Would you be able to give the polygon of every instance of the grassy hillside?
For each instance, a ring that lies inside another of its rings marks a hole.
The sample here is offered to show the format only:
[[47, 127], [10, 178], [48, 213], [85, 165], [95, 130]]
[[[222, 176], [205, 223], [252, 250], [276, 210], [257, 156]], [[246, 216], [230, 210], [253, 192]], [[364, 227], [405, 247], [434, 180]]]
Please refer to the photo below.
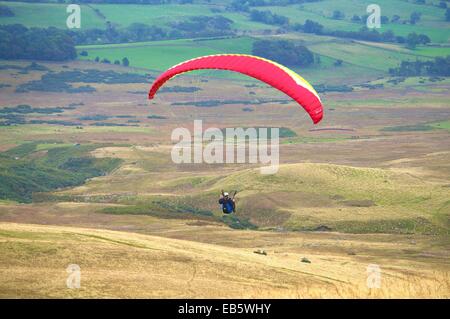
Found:
[[[247, 220], [260, 228], [273, 228], [280, 227], [292, 230], [313, 230], [323, 225], [340, 232], [361, 233], [405, 233], [448, 234], [450, 227], [447, 220], [450, 213], [450, 191], [445, 185], [431, 183], [401, 171], [320, 164], [302, 164], [282, 165], [277, 175], [261, 175], [258, 169], [247, 169], [218, 178], [217, 175], [209, 175], [177, 177], [165, 174], [165, 178], [160, 180], [155, 173], [145, 172], [151, 167], [144, 164], [143, 152], [139, 152], [140, 164], [131, 171], [125, 169], [105, 178], [101, 181], [89, 182], [83, 187], [56, 193], [54, 197], [63, 200], [96, 202], [103, 194], [116, 193], [115, 202], [130, 205], [106, 210], [108, 214], [141, 214], [166, 218], [191, 218], [191, 213], [206, 211], [215, 213], [209, 219], [215, 220], [221, 216], [216, 203], [220, 189], [240, 190], [237, 215], [242, 222]], [[135, 151], [114, 149], [113, 153], [120, 154], [121, 159], [127, 157], [126, 162], [133, 162], [137, 159]], [[102, 157], [112, 153], [99, 151], [96, 155]], [[136, 192], [134, 196], [130, 195], [130, 191]], [[183, 210], [186, 214], [178, 214]], [[164, 196], [170, 194], [175, 196]]]
[[[414, 32], [427, 34], [434, 43], [411, 50], [401, 44], [362, 41], [298, 32], [288, 28], [251, 21], [249, 13], [226, 10], [226, 0], [179, 5], [82, 4], [82, 31], [110, 26], [120, 30], [134, 23], [162, 26], [194, 16], [222, 15], [232, 20], [234, 36], [115, 44], [79, 45], [77, 60], [61, 62], [2, 60], [0, 66], [0, 297], [59, 298], [111, 297], [174, 298], [294, 298], [449, 297], [450, 171], [450, 78], [433, 76], [391, 77], [387, 71], [403, 61], [429, 60], [450, 54], [448, 22], [444, 22], [444, 10], [430, 4], [418, 5], [412, 0], [379, 0], [383, 15], [407, 20], [415, 10], [423, 14], [417, 24], [401, 23], [384, 25], [380, 32], [392, 29], [397, 36]], [[314, 126], [303, 109], [281, 92], [260, 82], [232, 72], [210, 70], [181, 76], [168, 83], [151, 102], [146, 99], [150, 83], [159, 72], [185, 60], [203, 55], [226, 53], [251, 54], [254, 42], [263, 39], [286, 39], [307, 47], [315, 54], [315, 64], [295, 70], [318, 88], [324, 108], [324, 120]], [[263, 176], [257, 164], [175, 164], [171, 158], [173, 129], [183, 127], [192, 131], [194, 119], [203, 119], [203, 127], [281, 127], [279, 173]], [[326, 30], [356, 31], [364, 25], [350, 21], [354, 13], [363, 16], [370, 1], [360, 0], [333, 1], [326, 0], [294, 5], [250, 8], [288, 16], [292, 25], [309, 19], [322, 23]], [[0, 2], [13, 10], [15, 17], [0, 17], [0, 24], [22, 23], [29, 27], [55, 26], [66, 30], [66, 5], [55, 2], [49, 3]], [[223, 215], [217, 201], [221, 190], [238, 190], [236, 215]], [[66, 289], [67, 266], [74, 263], [81, 266], [82, 284], [79, 290]], [[382, 289], [367, 289], [367, 265], [375, 263], [382, 267]], [[346, 16], [339, 20], [331, 19], [334, 10], [341, 10]], [[131, 67], [113, 64], [127, 56]], [[102, 43], [95, 35], [86, 43]], [[266, 255], [253, 253], [264, 248]], [[111, 61], [95, 62], [96, 57]]]
[[[405, 175], [382, 170], [346, 167], [330, 165], [299, 164], [283, 166], [277, 176], [263, 176], [251, 171], [234, 176], [226, 179], [227, 189], [245, 187], [237, 181], [245, 181], [248, 200], [244, 197], [242, 206], [252, 208], [251, 218], [264, 223], [264, 218], [258, 217], [258, 210], [270, 210], [270, 206], [277, 205], [279, 213], [287, 213], [284, 224], [291, 229], [313, 229], [323, 224], [340, 231], [357, 232], [433, 232], [449, 233], [448, 219], [450, 208], [448, 200], [450, 193], [445, 187], [428, 184]], [[258, 204], [260, 194], [267, 194], [267, 199]]]
[[0, 188], [0, 199], [5, 199], [14, 200], [22, 202], [31, 202], [33, 193], [47, 191], [58, 188], [80, 185], [87, 179], [97, 176], [103, 175], [110, 171], [118, 165], [121, 160], [113, 159], [104, 159], [100, 160], [93, 158], [88, 155], [88, 153], [101, 145], [59, 145], [54, 142], [33, 142], [23, 144], [0, 154], [0, 177], [2, 181]]
[[[260, 10], [269, 10], [274, 13], [286, 16], [293, 22], [303, 23], [308, 19], [321, 23], [327, 30], [354, 31], [358, 30], [364, 25], [361, 23], [355, 23], [350, 20], [354, 14], [361, 16], [365, 15], [367, 6], [373, 2], [362, 0], [336, 1], [329, 0], [307, 3], [300, 6], [296, 5], [283, 7], [259, 7]], [[381, 32], [392, 30], [397, 35], [405, 36], [411, 32], [422, 33], [426, 34], [435, 42], [447, 43], [450, 38], [450, 32], [442, 30], [447, 24], [444, 19], [445, 10], [429, 5], [419, 5], [415, 4], [411, 1], [391, 0], [383, 0], [377, 2], [381, 9], [381, 14], [390, 18], [395, 15], [400, 16], [401, 20], [409, 20], [411, 13], [416, 11], [422, 13], [421, 20], [416, 25], [396, 23], [389, 23], [382, 25]], [[335, 9], [343, 12], [346, 16], [341, 20], [336, 20], [331, 18]]]
[[[102, 4], [82, 5], [82, 28], [89, 28], [99, 27], [106, 28], [106, 21], [109, 21], [118, 27], [126, 27], [133, 23], [142, 23], [152, 25], [159, 25], [178, 20], [184, 17], [204, 15], [209, 16], [220, 14], [234, 21], [233, 28], [240, 30], [247, 30], [276, 29], [276, 26], [259, 23], [251, 21], [247, 13], [229, 11], [225, 10], [226, 4], [221, 5], [215, 4], [198, 4], [180, 5], [170, 4], [166, 5]], [[252, 9], [265, 10], [288, 17], [292, 23], [303, 23], [307, 19], [313, 20], [323, 24], [328, 30], [356, 31], [363, 25], [350, 21], [354, 14], [361, 16], [366, 15], [366, 7], [372, 2], [365, 0], [336, 1], [326, 0], [298, 5], [266, 7], [252, 7]], [[391, 17], [398, 14], [402, 20], [408, 20], [412, 12], [416, 11], [422, 13], [421, 20], [414, 25], [409, 24], [393, 23], [386, 24], [381, 31], [392, 30], [398, 35], [404, 36], [412, 32], [427, 34], [433, 42], [448, 43], [450, 36], [450, 32], [445, 31], [447, 24], [444, 20], [445, 10], [429, 5], [418, 5], [411, 2], [400, 0], [384, 0], [378, 2], [384, 15]], [[0, 2], [11, 7], [16, 16], [0, 18], [1, 24], [21, 23], [28, 26], [56, 26], [64, 29], [67, 15], [65, 11], [66, 4], [40, 4]], [[345, 14], [345, 18], [341, 20], [330, 19], [334, 10], [340, 10]], [[39, 17], [35, 13], [35, 6], [39, 6]]]
[[[288, 242], [284, 233], [284, 244], [276, 244], [273, 238], [259, 236], [255, 240], [261, 244], [272, 242], [267, 256], [255, 254], [251, 246], [236, 245], [232, 247], [129, 233], [68, 227], [27, 225], [0, 223], [0, 269], [3, 275], [0, 285], [0, 296], [4, 298], [12, 297], [33, 298], [183, 298], [250, 298], [259, 297], [272, 298], [339, 297], [343, 298], [370, 297], [420, 297], [424, 298], [448, 296], [448, 276], [444, 268], [424, 269], [422, 263], [413, 261], [405, 254], [389, 257], [388, 251], [395, 247], [391, 243], [380, 238], [370, 240], [374, 249], [365, 251], [363, 256], [348, 255], [346, 251], [363, 248], [364, 244], [360, 238], [349, 238], [338, 243], [339, 248], [332, 254], [318, 250], [317, 246], [326, 247], [333, 241], [335, 246], [337, 241], [330, 238], [292, 237]], [[378, 257], [383, 253], [386, 263], [395, 260], [398, 265], [383, 268], [383, 289], [371, 290], [366, 287], [366, 269], [368, 260]], [[70, 263], [79, 265], [81, 272], [81, 289], [69, 289], [65, 286], [68, 275], [66, 269]], [[221, 237], [231, 239], [227, 233], [211, 227], [210, 231]], [[413, 250], [427, 249], [428, 243], [420, 241]], [[235, 242], [241, 235], [244, 240], [248, 236], [243, 232], [232, 234]], [[410, 246], [406, 240], [395, 245], [405, 248]], [[306, 255], [311, 263], [299, 262]], [[441, 259], [431, 256], [437, 263]]]

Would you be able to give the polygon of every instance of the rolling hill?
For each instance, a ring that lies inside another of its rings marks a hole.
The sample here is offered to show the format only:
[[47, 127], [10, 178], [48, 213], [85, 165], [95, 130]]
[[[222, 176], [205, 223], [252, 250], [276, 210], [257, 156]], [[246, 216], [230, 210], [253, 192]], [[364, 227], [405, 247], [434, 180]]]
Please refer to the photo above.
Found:
[[[405, 264], [401, 267], [387, 267], [383, 271], [383, 289], [376, 290], [367, 288], [366, 283], [367, 260], [373, 259], [377, 253], [364, 252], [364, 256], [347, 255], [345, 251], [354, 251], [362, 248], [359, 238], [349, 238], [338, 244], [343, 250], [331, 254], [315, 251], [314, 246], [327, 245], [333, 240], [307, 237], [294, 237], [282, 246], [271, 245], [267, 256], [256, 254], [251, 247], [232, 247], [122, 232], [55, 226], [43, 226], [7, 223], [0, 223], [0, 269], [3, 275], [0, 284], [0, 297], [79, 298], [257, 298], [365, 297], [445, 297], [448, 292], [448, 274], [439, 271], [429, 272], [420, 267], [421, 263], [404, 260]], [[68, 289], [66, 285], [67, 274], [66, 269], [70, 263], [80, 266], [81, 280], [80, 289]], [[393, 245], [380, 239], [372, 243], [373, 248], [378, 244], [377, 252]], [[241, 235], [233, 233], [233, 238], [222, 233], [223, 237], [238, 239]], [[310, 264], [299, 261], [307, 256]], [[410, 244], [403, 242], [398, 244], [406, 248]]]

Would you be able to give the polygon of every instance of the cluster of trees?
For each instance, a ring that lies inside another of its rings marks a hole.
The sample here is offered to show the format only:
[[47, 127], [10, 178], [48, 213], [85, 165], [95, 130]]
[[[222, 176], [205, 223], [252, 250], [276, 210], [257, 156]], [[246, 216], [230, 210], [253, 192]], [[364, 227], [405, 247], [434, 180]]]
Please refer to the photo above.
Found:
[[416, 48], [417, 45], [424, 45], [430, 43], [431, 40], [430, 39], [427, 35], [421, 34], [417, 34], [414, 32], [409, 34], [408, 35], [405, 41], [408, 48], [412, 49]]
[[250, 13], [250, 18], [252, 21], [259, 22], [272, 25], [278, 25], [282, 26], [287, 25], [289, 24], [289, 20], [287, 17], [280, 15], [275, 14], [268, 10], [263, 11], [255, 10], [251, 10]]
[[[201, 37], [226, 36], [235, 35], [231, 27], [233, 21], [220, 15], [218, 16], [195, 16], [183, 21], [174, 22], [164, 29], [157, 26], [151, 26], [139, 23], [135, 23], [123, 29], [117, 29], [110, 23], [106, 29], [61, 30], [53, 27], [47, 28], [28, 28], [19, 24], [0, 26], [0, 58], [7, 59], [26, 59], [59, 61], [70, 60], [76, 58], [76, 52], [75, 45], [85, 44], [117, 43], [162, 40], [169, 39]], [[128, 59], [124, 58], [121, 63], [125, 66], [129, 65]], [[119, 65], [120, 61], [113, 61]], [[112, 62], [104, 60], [105, 63]]]
[[282, 64], [290, 66], [306, 66], [310, 65], [314, 63], [314, 55], [309, 49], [302, 45], [299, 45], [289, 41], [285, 40], [277, 40], [273, 41], [269, 40], [260, 40], [253, 43], [252, 53], [257, 56], [261, 56], [268, 59], [273, 60]]
[[422, 45], [430, 43], [430, 38], [426, 35], [413, 33], [409, 34], [406, 38], [401, 36], [396, 36], [392, 30], [389, 30], [381, 33], [374, 29], [369, 29], [364, 26], [358, 31], [328, 31], [324, 29], [324, 26], [317, 22], [307, 19], [304, 24], [296, 24], [292, 26], [292, 29], [296, 31], [300, 31], [308, 33], [313, 33], [319, 35], [327, 35], [337, 37], [349, 38], [377, 42], [382, 42], [405, 43], [410, 48], [414, 48], [418, 45], [422, 44]]
[[106, 29], [83, 29], [75, 31], [66, 31], [74, 40], [77, 45], [82, 44], [122, 43], [131, 42], [152, 41], [172, 39], [185, 38], [224, 36], [234, 35], [234, 31], [231, 28], [233, 21], [220, 15], [215, 16], [196, 16], [190, 17], [185, 20], [174, 22], [168, 26], [163, 27], [148, 25], [141, 23], [134, 23], [127, 27], [122, 29], [118, 29], [110, 23]]
[[250, 7], [255, 6], [260, 6], [258, 7], [267, 6], [285, 6], [295, 4], [302, 4], [310, 2], [318, 2], [324, 0], [233, 0], [228, 7], [228, 10], [233, 11], [239, 11], [248, 12], [250, 11]]
[[[320, 35], [324, 35], [361, 40], [377, 42], [388, 42], [405, 44], [412, 49], [418, 45], [422, 45], [430, 43], [430, 38], [424, 34], [411, 33], [406, 37], [400, 36], [396, 36], [392, 30], [389, 30], [381, 33], [375, 29], [369, 29], [364, 25], [360, 30], [356, 31], [325, 30], [324, 26], [317, 22], [307, 19], [303, 25], [298, 23], [291, 25], [287, 17], [275, 14], [268, 10], [263, 11], [255, 10], [250, 10], [250, 16], [251, 20], [272, 25], [278, 25], [283, 28], [298, 31]], [[355, 15], [352, 19], [352, 21], [359, 22], [366, 22], [368, 15], [360, 17]], [[341, 19], [346, 16], [341, 12], [337, 10], [333, 14], [333, 19]], [[411, 21], [417, 22], [420, 18], [420, 14], [414, 11], [411, 15]], [[382, 22], [388, 22], [390, 19], [386, 16], [381, 16]], [[400, 17], [395, 15], [392, 21], [396, 21], [400, 19]]]
[[389, 73], [394, 76], [450, 76], [450, 55], [446, 57], [437, 57], [432, 61], [402, 61], [399, 67], [389, 69]]
[[234, 35], [234, 32], [231, 27], [233, 23], [233, 21], [221, 15], [215, 16], [195, 16], [183, 21], [171, 23], [170, 25], [172, 29], [169, 34], [169, 37], [173, 38], [194, 37], [204, 37]]
[[[389, 20], [389, 17], [385, 16], [381, 16], [381, 24], [395, 23], [400, 24], [410, 24], [414, 25], [421, 20], [422, 14], [422, 13], [415, 11], [410, 14], [409, 19], [403, 21], [399, 15], [393, 15]], [[360, 23], [365, 24], [367, 20], [368, 16], [369, 15], [364, 15], [360, 16], [356, 15], [353, 15], [351, 19], [352, 22]], [[439, 5], [437, 6], [440, 8], [446, 9], [445, 14], [445, 19], [446, 21], [450, 21], [450, 9], [446, 7], [448, 6], [446, 2], [441, 1]]]
[[[401, 17], [397, 15], [392, 16], [390, 20], [388, 16], [381, 16], [380, 19], [382, 24], [395, 23], [400, 23], [407, 24], [405, 23], [415, 24], [420, 21], [421, 17], [421, 13], [414, 11], [416, 12], [412, 12], [408, 20], [401, 21]], [[354, 14], [350, 19], [352, 22], [366, 24], [369, 15], [366, 14], [361, 16]], [[336, 20], [341, 20], [345, 19], [345, 15], [342, 11], [338, 10], [334, 10], [330, 18]]]
[[7, 6], [3, 5], [0, 5], [0, 17], [11, 17], [15, 16], [14, 12]]
[[169, 36], [166, 31], [159, 27], [155, 26], [150, 26], [140, 23], [135, 23], [123, 29], [117, 29], [113, 26], [109, 24], [106, 29], [81, 29], [76, 31], [72, 30], [67, 30], [68, 35], [72, 38], [77, 45], [82, 44], [120, 43], [127, 42], [149, 41], [168, 39]]
[[[369, 29], [365, 26], [357, 31], [326, 31], [323, 25], [317, 22], [308, 19], [304, 24], [298, 24], [291, 25], [287, 17], [275, 14], [268, 10], [263, 11], [255, 10], [249, 11], [251, 20], [272, 25], [278, 25], [286, 29], [321, 35], [327, 35], [337, 37], [349, 38], [368, 41], [381, 42], [405, 43], [407, 47], [413, 49], [418, 45], [424, 45], [430, 43], [430, 39], [427, 35], [423, 34], [410, 33], [407, 37], [400, 36], [396, 36], [392, 30], [389, 30], [381, 33], [375, 29]], [[408, 23], [415, 24], [420, 20], [421, 14], [417, 12], [412, 12], [408, 21], [403, 21], [403, 23]], [[400, 16], [394, 15], [391, 20], [386, 16], [381, 16], [381, 23], [400, 22]], [[365, 24], [368, 17], [367, 15], [361, 16], [355, 15], [351, 18], [353, 22], [359, 22]], [[255, 5], [261, 0], [254, 0], [250, 1], [234, 1], [235, 7], [239, 7], [238, 3], [245, 4]], [[346, 15], [338, 10], [334, 10], [332, 17], [334, 19], [343, 19]], [[446, 20], [450, 22], [450, 9], [446, 9]]]
[[341, 20], [345, 18], [345, 14], [339, 10], [334, 10], [332, 15], [331, 18], [337, 20]]
[[301, 24], [295, 24], [292, 28], [296, 31], [302, 31], [306, 33], [311, 33], [321, 35], [319, 34], [323, 34], [324, 30], [324, 26], [317, 22], [307, 19], [303, 25]]
[[44, 60], [61, 61], [74, 59], [76, 56], [75, 44], [71, 37], [64, 31], [51, 27], [46, 29], [40, 28], [27, 28], [22, 25], [14, 24], [16, 25], [0, 25], [0, 58], [7, 59], [31, 59]]
[[[128, 58], [127, 57], [123, 57], [121, 61], [119, 60], [115, 60], [113, 63], [113, 64], [118, 65], [129, 66], [130, 63]], [[111, 62], [110, 60], [106, 58], [100, 59], [101, 58], [97, 56], [94, 60], [95, 62], [99, 62], [107, 64], [111, 64]], [[89, 54], [85, 51], [83, 51], [79, 53], [82, 56], [86, 56]]]
[[417, 12], [412, 12], [410, 16], [410, 23], [414, 25], [415, 24], [420, 21], [421, 17], [421, 13]]

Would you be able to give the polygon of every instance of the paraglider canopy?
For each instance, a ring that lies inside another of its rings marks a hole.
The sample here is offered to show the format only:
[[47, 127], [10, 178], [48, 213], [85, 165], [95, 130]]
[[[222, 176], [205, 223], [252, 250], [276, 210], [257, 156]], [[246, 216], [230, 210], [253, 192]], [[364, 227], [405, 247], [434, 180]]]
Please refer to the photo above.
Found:
[[153, 99], [156, 93], [162, 85], [173, 77], [179, 74], [196, 70], [209, 69], [213, 69], [233, 71], [247, 75], [262, 81], [283, 92], [293, 99], [308, 112], [314, 124], [320, 122], [323, 116], [323, 107], [319, 96], [312, 86], [298, 74], [284, 66], [272, 61], [259, 57], [249, 55], [231, 54], [223, 54], [221, 55], [215, 55], [205, 56], [186, 61], [172, 67], [160, 75], [155, 81], [149, 91], [149, 99]]

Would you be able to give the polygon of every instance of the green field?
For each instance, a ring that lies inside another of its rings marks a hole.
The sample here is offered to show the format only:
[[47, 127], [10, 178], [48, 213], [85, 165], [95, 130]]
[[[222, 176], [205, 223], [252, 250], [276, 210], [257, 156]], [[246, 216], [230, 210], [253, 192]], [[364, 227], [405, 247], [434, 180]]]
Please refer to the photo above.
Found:
[[[328, 8], [333, 8], [322, 13], [321, 11], [309, 11], [309, 6], [314, 4], [322, 7], [324, 2], [306, 4], [301, 8], [297, 6], [275, 7], [259, 7], [258, 10], [269, 10], [274, 13], [288, 17], [291, 23], [299, 23], [303, 24], [307, 19], [317, 22], [323, 25], [327, 31], [357, 31], [365, 24], [355, 23], [349, 20], [354, 13], [361, 16], [365, 14], [365, 5], [363, 10], [346, 10], [345, 13], [352, 12], [352, 14], [344, 19], [340, 20], [330, 19], [331, 13], [339, 7], [334, 6], [340, 2], [333, 1]], [[392, 30], [396, 35], [405, 36], [412, 32], [427, 34], [433, 42], [448, 43], [450, 36], [450, 32], [446, 32], [441, 29], [446, 27], [443, 17], [445, 12], [440, 11], [435, 13], [441, 13], [441, 22], [437, 16], [433, 16], [434, 20], [430, 22], [425, 20], [422, 24], [418, 23], [417, 25], [388, 23], [379, 30], [381, 32]], [[403, 14], [404, 19], [408, 17], [407, 16]]]
[[141, 5], [127, 4], [119, 6], [115, 4], [99, 4], [91, 6], [96, 9], [97, 9], [110, 21], [120, 27], [125, 27], [137, 22], [152, 25], [163, 25], [170, 21], [175, 21], [185, 17], [203, 15], [210, 15], [211, 13], [208, 7], [203, 5], [189, 5], [188, 9], [182, 5]]
[[242, 38], [218, 40], [198, 41], [189, 39], [183, 40], [158, 41], [126, 44], [110, 45], [80, 46], [76, 48], [80, 51], [87, 51], [89, 56], [80, 58], [91, 60], [98, 56], [101, 58], [106, 58], [112, 61], [116, 60], [120, 60], [124, 57], [129, 58], [131, 66], [158, 70], [162, 70], [188, 59], [191, 59], [203, 55], [226, 53], [250, 53], [253, 40], [247, 37]]
[[[201, 40], [186, 39], [135, 43], [77, 46], [78, 52], [87, 51], [89, 56], [80, 56], [81, 60], [107, 59], [113, 62], [127, 57], [133, 67], [161, 71], [184, 60], [203, 55], [227, 53], [238, 53], [251, 54], [252, 43], [261, 36], [258, 32], [262, 29], [275, 30], [277, 26], [264, 24], [251, 21], [247, 13], [227, 11], [224, 5], [207, 4], [179, 5], [92, 4], [82, 6], [82, 28], [105, 28], [107, 20], [120, 29], [136, 22], [151, 25], [163, 26], [187, 17], [203, 15], [210, 16], [219, 14], [234, 20], [234, 29], [250, 31], [250, 35], [227, 39]], [[351, 84], [375, 79], [405, 60], [427, 59], [450, 54], [450, 47], [440, 46], [418, 47], [414, 50], [406, 49], [403, 45], [357, 41], [290, 32], [272, 37], [291, 39], [303, 44], [320, 57], [321, 63], [308, 68], [294, 69], [316, 83], [339, 83], [346, 79]], [[357, 31], [363, 25], [350, 21], [352, 14], [364, 15], [369, 1], [358, 0], [342, 1], [331, 1], [327, 0], [298, 5], [263, 7], [253, 7], [259, 10], [266, 10], [289, 17], [292, 23], [303, 23], [307, 18], [323, 24], [328, 30]], [[421, 20], [415, 25], [390, 23], [382, 28], [392, 29], [397, 35], [405, 35], [411, 32], [425, 33], [435, 42], [448, 43], [450, 35], [448, 23], [444, 22], [444, 10], [428, 5], [418, 5], [404, 1], [381, 1], [382, 14], [391, 17], [396, 14], [406, 20], [413, 11], [422, 12]], [[50, 26], [65, 27], [65, 5], [52, 3], [36, 4], [13, 2], [1, 2], [12, 8], [17, 16], [10, 18], [0, 18], [0, 23], [22, 23], [28, 26]], [[330, 18], [334, 10], [340, 10], [346, 15], [343, 20], [335, 20]], [[232, 74], [217, 71], [213, 76], [235, 78], [243, 78]], [[338, 69], [333, 65], [338, 59], [344, 63]]]
[[[226, 11], [224, 5], [208, 4], [179, 5], [175, 4], [155, 5], [120, 4], [93, 4], [91, 5], [82, 5], [82, 28], [105, 28], [107, 20], [118, 27], [126, 27], [133, 23], [141, 23], [160, 26], [191, 16], [205, 16], [222, 15], [234, 21], [233, 28], [239, 30], [251, 30], [276, 29], [277, 26], [251, 21], [247, 13]], [[264, 7], [252, 7], [252, 9], [265, 10], [288, 17], [292, 23], [303, 23], [308, 19], [321, 23], [329, 30], [355, 31], [361, 28], [363, 24], [353, 23], [350, 19], [355, 14], [361, 16], [366, 14], [366, 8], [370, 1], [362, 0], [336, 1], [327, 0], [299, 5]], [[417, 5], [410, 2], [398, 0], [394, 1], [384, 0], [376, 2], [381, 6], [382, 14], [390, 18], [394, 15], [399, 15], [402, 20], [407, 20], [412, 12], [416, 11], [422, 13], [421, 19], [416, 25], [391, 23], [382, 26], [381, 32], [391, 30], [396, 34], [404, 36], [412, 32], [427, 34], [433, 42], [448, 43], [450, 38], [450, 33], [444, 18], [444, 10], [430, 5]], [[0, 18], [0, 24], [7, 24], [20, 23], [28, 26], [53, 26], [65, 28], [66, 12], [66, 4], [44, 3], [40, 4], [15, 2], [0, 2], [1, 4], [9, 6], [17, 16]], [[340, 10], [345, 14], [345, 18], [341, 20], [334, 20], [330, 18], [334, 10]]]
[[[367, 6], [373, 2], [365, 0], [360, 0], [338, 1], [326, 0], [324, 1], [307, 3], [300, 6], [286, 7], [282, 8], [278, 7], [273, 7], [272, 11], [289, 17], [292, 21], [303, 23], [307, 18], [318, 22], [331, 30], [340, 30], [344, 31], [357, 30], [361, 28], [362, 24], [357, 24], [350, 21], [354, 14], [361, 16], [365, 15]], [[376, 2], [381, 8], [381, 14], [392, 18], [392, 16], [397, 15], [403, 20], [408, 20], [412, 12], [416, 11], [422, 13], [421, 19], [416, 25], [404, 24], [406, 25], [389, 23], [381, 28], [381, 32], [392, 30], [397, 35], [404, 36], [412, 32], [427, 34], [433, 42], [448, 42], [450, 38], [450, 33], [444, 20], [444, 16], [445, 10], [428, 5], [419, 5], [406, 1], [381, 0]], [[339, 10], [345, 14], [344, 20], [336, 20], [330, 19], [334, 10]]]
[[[67, 29], [66, 20], [68, 16], [66, 12], [67, 4], [39, 3], [6, 2], [0, 2], [1, 5], [6, 5], [14, 12], [15, 16], [11, 17], [0, 17], [0, 24], [22, 24], [28, 27], [46, 27], [53, 26], [63, 29]], [[81, 5], [81, 28], [105, 28], [105, 21], [98, 16], [96, 14], [88, 5]]]
[[[327, 80], [331, 83], [338, 82], [344, 78], [351, 79], [358, 77], [364, 80], [376, 77], [387, 72], [389, 68], [396, 67], [404, 60], [414, 61], [418, 58], [426, 59], [443, 54], [450, 53], [450, 48], [431, 47], [408, 50], [397, 45], [375, 45], [340, 39], [324, 39], [320, 41], [314, 38], [313, 40], [304, 42], [311, 51], [320, 56], [321, 64], [306, 68], [294, 68], [295, 70], [317, 82], [322, 83]], [[103, 45], [77, 46], [78, 52], [84, 51], [88, 52], [88, 56], [79, 56], [84, 60], [93, 60], [97, 57], [108, 59], [112, 62], [127, 57], [130, 61], [131, 66], [155, 70], [162, 70], [188, 59], [203, 55], [230, 53], [252, 54], [252, 43], [259, 39], [255, 37], [238, 37], [211, 40], [195, 40], [191, 39]], [[342, 66], [338, 68], [333, 65], [338, 58], [344, 62]], [[227, 75], [218, 73], [217, 76], [222, 77]], [[289, 34], [282, 36], [289, 39]]]
[[[348, 63], [365, 68], [381, 71], [388, 71], [388, 69], [399, 65], [402, 60], [415, 60], [419, 57], [412, 51], [409, 53], [383, 48], [379, 48], [358, 43], [350, 43], [347, 41], [337, 40], [333, 41], [320, 43], [308, 46], [313, 52], [336, 59], [340, 59]], [[432, 53], [432, 50], [427, 51]], [[421, 58], [426, 59], [426, 56]]]
[[[165, 25], [170, 22], [178, 21], [183, 18], [194, 16], [206, 16], [221, 15], [225, 16], [233, 21], [232, 28], [242, 30], [253, 30], [270, 29], [274, 27], [251, 21], [247, 16], [241, 13], [229, 12], [214, 13], [210, 10], [218, 6], [212, 4], [186, 5], [167, 4], [165, 5], [111, 4], [100, 4], [84, 5], [81, 5], [81, 28], [106, 28], [107, 20], [119, 28], [128, 26], [134, 23], [142, 23], [150, 25]], [[54, 26], [60, 28], [66, 28], [66, 19], [68, 15], [66, 11], [67, 4], [46, 3], [34, 4], [36, 3], [6, 2], [2, 1], [0, 4], [10, 7], [15, 14], [15, 17], [0, 17], [0, 24], [12, 24], [19, 23], [29, 27], [43, 27]]]
[[[79, 56], [84, 60], [93, 60], [97, 57], [101, 59], [106, 58], [112, 62], [116, 60], [121, 61], [123, 57], [128, 57], [131, 66], [161, 71], [183, 61], [204, 55], [230, 53], [251, 54], [252, 44], [257, 38], [243, 37], [238, 38], [197, 41], [198, 40], [177, 40], [122, 44], [82, 46], [77, 46], [78, 52], [87, 51], [89, 56]], [[321, 64], [306, 68], [295, 68], [293, 69], [317, 83], [339, 83], [344, 79], [354, 79], [359, 76], [364, 80], [378, 76], [388, 69], [381, 67], [377, 68], [366, 67], [362, 61], [358, 61], [354, 55], [329, 57], [321, 54], [320, 49], [316, 50], [315, 46], [310, 47], [313, 52], [321, 55]], [[248, 78], [229, 72], [207, 71], [203, 74], [223, 78], [248, 79]], [[340, 57], [346, 62], [342, 67], [337, 68], [332, 65]], [[366, 46], [354, 44], [361, 50], [366, 53], [371, 51]], [[379, 65], [382, 65], [383, 56], [375, 56], [379, 61]], [[326, 48], [329, 44], [325, 43], [318, 45], [318, 48]], [[393, 62], [391, 66], [398, 65], [401, 59], [396, 59], [397, 64]], [[400, 57], [402, 55], [395, 52], [393, 54]], [[374, 56], [368, 56], [366, 60]]]

